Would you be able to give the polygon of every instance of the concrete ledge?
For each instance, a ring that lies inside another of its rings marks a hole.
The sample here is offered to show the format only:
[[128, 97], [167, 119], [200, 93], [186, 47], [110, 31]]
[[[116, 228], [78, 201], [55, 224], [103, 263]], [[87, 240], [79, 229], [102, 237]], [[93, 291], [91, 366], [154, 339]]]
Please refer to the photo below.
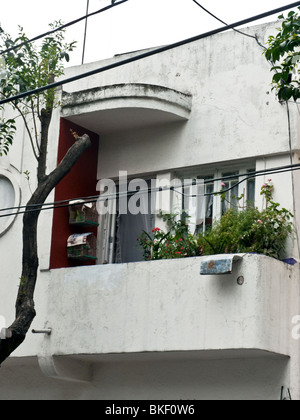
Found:
[[[247, 254], [234, 265], [231, 274], [203, 276], [199, 274], [201, 262], [206, 257], [87, 267], [82, 267], [54, 270], [49, 273], [48, 306], [47, 310], [49, 323], [53, 328], [53, 334], [47, 339], [47, 354], [73, 355], [80, 354], [95, 354], [187, 351], [240, 350], [259, 350], [290, 357], [293, 310], [296, 304], [298, 285], [297, 278], [299, 269], [298, 265], [293, 267], [274, 259], [263, 256]], [[237, 280], [243, 276], [243, 283]]]
[[63, 93], [63, 97], [62, 116], [78, 124], [89, 127], [93, 131], [106, 134], [111, 132], [173, 122], [184, 121], [188, 120], [190, 116], [192, 105], [192, 96], [166, 87], [147, 84], [118, 84], [107, 86], [85, 90], [73, 93]]

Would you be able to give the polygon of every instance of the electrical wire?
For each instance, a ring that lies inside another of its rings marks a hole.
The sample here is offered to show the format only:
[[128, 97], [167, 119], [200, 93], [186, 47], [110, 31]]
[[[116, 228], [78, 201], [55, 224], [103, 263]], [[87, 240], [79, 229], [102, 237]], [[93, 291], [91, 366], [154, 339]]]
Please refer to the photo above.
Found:
[[226, 31], [252, 22], [284, 11], [300, 5], [300, 1], [296, 2], [249, 18], [234, 23], [187, 39], [145, 52], [141, 54], [135, 55], [124, 60], [121, 60], [114, 63], [79, 74], [75, 76], [52, 83], [29, 91], [23, 92], [17, 95], [0, 100], [0, 105], [15, 101], [33, 95], [38, 94], [44, 91], [62, 86], [63, 85], [98, 74], [144, 59], [188, 44]]
[[[292, 166], [293, 162], [293, 155], [292, 144], [291, 123], [290, 113], [289, 104], [287, 100], [286, 102], [287, 113], [288, 129], [289, 148], [290, 154], [290, 163]], [[297, 218], [296, 206], [295, 193], [295, 183], [294, 174], [295, 173], [291, 172], [291, 176], [293, 203], [293, 212], [295, 220], [296, 227], [298, 223]], [[296, 235], [296, 240], [298, 251], [298, 255], [300, 259], [300, 241], [298, 229], [295, 229]]]
[[84, 20], [88, 19], [88, 18], [106, 11], [122, 4], [130, 0], [121, 0], [117, 2], [115, 2], [103, 8], [85, 15], [77, 19], [72, 21], [52, 30], [46, 32], [31, 39], [25, 41], [9, 48], [3, 51], [0, 51], [0, 55], [2, 55], [13, 51], [20, 48], [21, 47], [38, 40], [57, 32], [67, 28]]
[[[184, 196], [188, 196], [192, 198], [199, 197], [220, 195], [232, 190], [238, 185], [246, 181], [257, 177], [288, 172], [292, 172], [296, 170], [300, 170], [300, 164], [296, 164], [292, 165], [289, 165], [262, 170], [233, 175], [223, 176], [223, 177], [191, 182], [184, 185], [184, 187], [201, 186], [215, 182], [222, 181], [235, 180], [237, 177], [242, 178], [236, 183], [226, 189], [215, 192], [200, 194], [188, 194], [178, 191], [178, 187], [170, 186], [158, 187], [143, 189], [138, 190], [140, 191], [131, 191], [117, 192], [109, 194], [105, 194], [94, 196], [75, 198], [53, 202], [51, 203], [35, 204], [23, 206], [12, 207], [4, 209], [0, 209], [0, 212], [4, 212], [16, 210], [16, 212], [7, 214], [0, 215], [0, 218], [6, 217], [10, 217], [22, 214], [40, 211], [49, 210], [74, 206], [76, 206], [80, 203], [71, 203], [69, 202], [82, 200], [84, 204], [99, 202], [103, 202], [109, 200], [114, 200], [118, 198], [129, 197], [137, 194], [156, 193], [162, 192], [167, 190], [171, 190]], [[18, 210], [26, 209], [22, 211]]]
[[[215, 19], [222, 23], [224, 24], [222, 25], [228, 25], [228, 23], [224, 22], [225, 21], [219, 18], [208, 10], [203, 6], [199, 3], [198, 2], [197, 0], [193, 0], [194, 3], [211, 16]], [[237, 29], [233, 28], [234, 31], [239, 33], [240, 34], [248, 37], [251, 38], [255, 39], [257, 42], [257, 37], [253, 35], [247, 34], [244, 32], [240, 31]], [[264, 45], [263, 48], [265, 48]]]
[[[229, 24], [225, 22], [212, 13], [202, 5], [196, 0], [193, 0], [193, 2], [197, 5], [203, 10], [215, 19], [225, 25], [227, 25]], [[242, 35], [255, 39], [261, 47], [265, 49], [265, 46], [264, 46], [258, 41], [257, 36], [254, 36], [250, 34], [248, 34], [234, 28], [233, 29], [234, 31]]]

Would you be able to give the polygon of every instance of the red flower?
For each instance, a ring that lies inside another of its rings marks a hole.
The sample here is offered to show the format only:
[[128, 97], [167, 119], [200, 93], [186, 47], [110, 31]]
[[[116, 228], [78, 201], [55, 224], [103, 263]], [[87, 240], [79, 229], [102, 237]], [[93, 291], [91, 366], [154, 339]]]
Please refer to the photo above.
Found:
[[160, 231], [160, 228], [156, 228], [152, 229], [152, 231], [153, 233], [157, 231], [157, 232]]

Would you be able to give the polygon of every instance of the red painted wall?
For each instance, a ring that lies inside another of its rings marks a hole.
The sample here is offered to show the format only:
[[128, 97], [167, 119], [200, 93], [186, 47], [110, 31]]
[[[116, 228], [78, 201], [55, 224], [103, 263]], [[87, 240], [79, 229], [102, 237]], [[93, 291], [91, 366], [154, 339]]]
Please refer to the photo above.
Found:
[[[76, 199], [77, 198], [97, 195], [96, 187], [97, 183], [97, 173], [98, 151], [99, 138], [98, 135], [67, 120], [61, 118], [57, 162], [59, 163], [74, 142], [74, 138], [69, 130], [76, 131], [79, 135], [88, 134], [92, 142], [92, 146], [84, 153], [68, 175], [59, 183], [55, 190], [55, 201]], [[74, 266], [79, 265], [88, 265], [95, 264], [94, 261], [85, 263], [81, 262], [74, 262], [74, 260], [69, 260], [67, 256], [67, 239], [72, 233], [91, 232], [97, 235], [97, 228], [83, 228], [73, 227], [69, 225], [69, 211], [68, 207], [56, 208], [53, 215], [52, 238], [50, 260], [50, 269]]]

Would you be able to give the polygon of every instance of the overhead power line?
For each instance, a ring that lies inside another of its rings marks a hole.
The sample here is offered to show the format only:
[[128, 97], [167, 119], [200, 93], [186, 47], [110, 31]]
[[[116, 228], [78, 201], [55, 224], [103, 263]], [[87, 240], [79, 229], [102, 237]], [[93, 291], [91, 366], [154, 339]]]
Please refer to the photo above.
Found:
[[[193, 2], [197, 5], [203, 10], [215, 19], [225, 25], [227, 25], [229, 24], [223, 21], [223, 20], [219, 18], [207, 9], [196, 0], [193, 0]], [[255, 39], [261, 47], [265, 49], [265, 46], [264, 46], [258, 41], [257, 36], [254, 36], [233, 28], [234, 31], [244, 36], [246, 36]]]
[[123, 60], [118, 61], [114, 63], [82, 73], [72, 77], [49, 84], [17, 95], [0, 100], [0, 105], [15, 101], [32, 95], [38, 94], [49, 89], [52, 89], [85, 78], [116, 68], [165, 52], [175, 48], [183, 46], [188, 44], [235, 28], [264, 18], [284, 11], [300, 5], [300, 1], [288, 5], [251, 17], [217, 29], [171, 44], [136, 55]]
[[0, 52], [0, 55], [2, 55], [18, 49], [23, 46], [43, 38], [52, 34], [60, 31], [80, 22], [89, 18], [96, 15], [106, 11], [122, 4], [130, 0], [121, 0], [117, 2], [115, 0], [112, 4], [105, 7], [94, 12], [89, 13], [77, 19], [72, 21], [52, 30], [46, 32], [33, 38], [29, 39], [25, 41]]
[[[178, 187], [165, 185], [167, 186], [143, 189], [136, 191], [131, 191], [118, 192], [107, 194], [86, 197], [74, 198], [48, 203], [20, 206], [0, 209], [0, 218], [14, 216], [27, 213], [69, 207], [78, 205], [78, 203], [69, 204], [72, 201], [84, 201], [84, 203], [92, 203], [110, 200], [113, 200], [124, 197], [129, 197], [137, 194], [156, 193], [162, 192], [168, 190], [174, 191], [180, 194], [191, 197], [208, 196], [213, 196], [217, 194], [223, 194], [233, 189], [238, 185], [248, 180], [262, 176], [278, 174], [300, 170], [300, 164], [292, 164], [294, 165], [289, 165], [262, 170], [249, 172], [242, 174], [229, 175], [217, 178], [206, 179], [206, 180], [200, 182], [194, 181], [193, 182], [184, 184], [184, 187], [188, 187], [199, 186], [214, 183], [212, 182], [235, 180], [239, 177], [239, 180], [231, 186], [221, 191], [217, 191], [201, 194], [185, 194], [178, 191]], [[12, 213], [1, 214], [1, 212], [7, 212], [9, 211], [13, 211]]]

